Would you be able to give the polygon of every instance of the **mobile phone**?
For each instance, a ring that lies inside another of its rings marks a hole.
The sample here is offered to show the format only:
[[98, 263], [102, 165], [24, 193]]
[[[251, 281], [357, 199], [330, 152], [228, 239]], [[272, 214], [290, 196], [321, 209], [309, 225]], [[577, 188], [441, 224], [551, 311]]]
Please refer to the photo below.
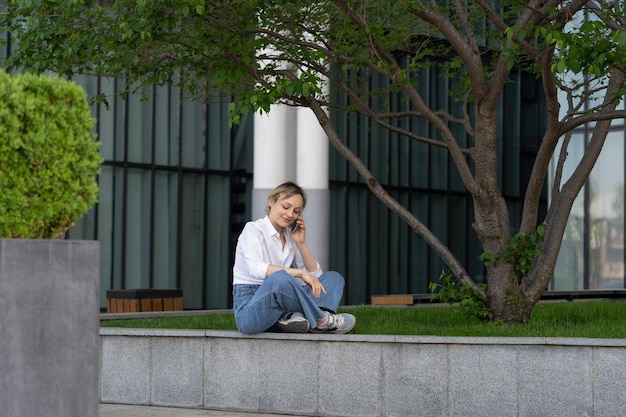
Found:
[[299, 226], [298, 222], [296, 220], [293, 224], [292, 222], [291, 229], [291, 233], [294, 233], [297, 229]]

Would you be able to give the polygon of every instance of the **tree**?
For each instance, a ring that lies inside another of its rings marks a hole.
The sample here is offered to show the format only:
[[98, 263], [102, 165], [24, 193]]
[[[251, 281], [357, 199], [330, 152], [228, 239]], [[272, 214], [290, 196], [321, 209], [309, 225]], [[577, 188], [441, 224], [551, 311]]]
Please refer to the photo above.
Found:
[[0, 238], [62, 238], [68, 229], [98, 201], [98, 185], [96, 181], [102, 160], [92, 129], [96, 121], [91, 115], [86, 95], [82, 88], [74, 83], [63, 79], [29, 74], [10, 75], [2, 71], [0, 77], [0, 187], [4, 190], [0, 194]]
[[[273, 102], [306, 107], [313, 111], [333, 146], [355, 167], [375, 196], [401, 217], [440, 256], [470, 298], [484, 305], [493, 320], [525, 322], [551, 279], [570, 209], [599, 155], [612, 120], [626, 115], [618, 106], [625, 91], [626, 34], [623, 3], [598, 0], [506, 0], [487, 2], [382, 0], [376, 1], [330, 0], [285, 0], [278, 2], [263, 0], [103, 0], [99, 2], [34, 0], [10, 2], [2, 19], [20, 45], [6, 65], [38, 71], [50, 70], [68, 76], [76, 73], [126, 77], [130, 91], [140, 91], [148, 85], [174, 83], [195, 98], [206, 98], [216, 91], [225, 91], [237, 98], [231, 105], [235, 124], [240, 114], [252, 111], [267, 112]], [[473, 202], [475, 232], [482, 245], [488, 287], [478, 285], [448, 248], [415, 215], [392, 198], [358, 157], [343, 143], [325, 110], [361, 113], [382, 128], [448, 151]], [[530, 72], [541, 79], [546, 102], [546, 126], [526, 189], [520, 225], [510, 225], [509, 213], [498, 184], [497, 161], [497, 135], [498, 105], [513, 70]], [[439, 67], [447, 73], [461, 111], [433, 108], [418, 91], [416, 74], [427, 67]], [[569, 178], [561, 178], [571, 130], [591, 122], [594, 132], [580, 163]], [[549, 209], [545, 218], [539, 220], [539, 202], [551, 159], [558, 148], [560, 153]], [[408, 118], [425, 121], [437, 135], [426, 138], [404, 128], [396, 121]], [[386, 103], [391, 94], [401, 98], [404, 110], [392, 112]], [[347, 96], [347, 106], [331, 99], [326, 84]], [[461, 128], [473, 143], [465, 149], [454, 132]], [[378, 89], [367, 81], [374, 75], [387, 81]], [[567, 97], [569, 108], [560, 112], [559, 93]]]

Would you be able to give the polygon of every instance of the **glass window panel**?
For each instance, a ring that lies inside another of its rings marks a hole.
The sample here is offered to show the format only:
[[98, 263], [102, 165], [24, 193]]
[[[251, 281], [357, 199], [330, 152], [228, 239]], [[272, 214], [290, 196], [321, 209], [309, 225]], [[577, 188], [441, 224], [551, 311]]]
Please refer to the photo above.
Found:
[[152, 109], [149, 103], [143, 103], [138, 95], [133, 94], [126, 97], [126, 103], [128, 111], [126, 136], [128, 141], [127, 148], [127, 158], [129, 162], [146, 163], [150, 163], [152, 159], [152, 136], [153, 132], [152, 125]]
[[[389, 161], [389, 130], [381, 128], [375, 123], [370, 120], [366, 121], [370, 126], [368, 132], [369, 152], [368, 159], [370, 170], [373, 174], [383, 185], [389, 182], [388, 174], [389, 164], [394, 162]], [[370, 106], [375, 112], [388, 111], [385, 107], [387, 104], [387, 100], [382, 100], [378, 94], [374, 94], [370, 99]], [[378, 76], [373, 76], [370, 82], [371, 91], [383, 91], [387, 83]]]
[[[438, 275], [434, 276], [429, 269], [429, 255], [431, 251], [423, 238], [416, 233], [411, 233], [410, 268], [410, 293], [426, 293], [428, 284], [431, 280], [435, 281]], [[429, 202], [429, 196], [425, 193], [410, 193], [411, 202], [410, 204], [411, 210], [418, 218], [422, 220], [427, 218]]]
[[[409, 292], [408, 282], [409, 274], [408, 264], [411, 257], [409, 250], [409, 235], [411, 231], [407, 223], [396, 214], [390, 212], [389, 231], [389, 256], [388, 289], [390, 294], [400, 294]], [[408, 204], [408, 193], [402, 192], [391, 192], [392, 196], [401, 204], [406, 208]]]
[[[585, 145], [584, 136], [581, 132], [573, 134], [567, 149], [566, 148], [567, 156], [563, 168], [562, 176], [560, 185], [562, 186], [569, 178], [580, 162], [584, 153]], [[563, 139], [561, 139], [558, 144], [553, 155], [552, 162], [553, 169], [551, 171], [552, 173], [551, 184], [553, 184], [555, 180], [555, 174], [559, 156], [563, 145]]]
[[153, 284], [155, 288], [177, 288], [176, 277], [177, 231], [178, 173], [157, 171], [154, 180], [154, 208], [153, 231]]
[[[439, 194], [435, 194], [430, 196], [429, 218], [428, 225], [432, 232], [440, 239], [443, 244], [447, 244], [448, 228], [448, 221], [449, 217], [448, 212], [448, 202], [446, 196]], [[445, 265], [438, 255], [432, 250], [429, 255], [429, 263], [431, 276], [435, 279], [439, 277], [440, 272], [445, 268]]]
[[337, 152], [335, 148], [331, 147], [329, 151], [329, 179], [332, 181], [345, 181], [346, 171], [347, 162], [343, 156]]
[[[186, 101], [181, 104], [181, 126], [180, 139], [182, 155], [181, 153], [182, 166], [187, 167], [200, 168], [206, 166], [206, 157], [205, 153], [206, 149], [205, 131], [206, 127], [206, 106], [200, 103]], [[220, 137], [215, 139], [219, 141]]]
[[624, 288], [624, 143], [624, 134], [615, 132], [609, 134], [604, 147], [589, 179], [589, 220], [590, 234], [589, 238], [590, 250], [590, 266], [589, 289]]
[[[585, 186], [575, 200], [570, 213], [567, 227], [555, 267], [553, 282], [551, 288], [555, 290], [578, 290], [584, 288], [584, 249], [583, 245], [584, 231], [584, 218], [585, 214], [584, 203]], [[572, 138], [567, 149], [568, 155], [564, 165], [561, 185], [567, 181], [582, 158], [585, 146], [583, 133], [575, 133]], [[555, 183], [554, 175], [559, 154], [563, 145], [562, 139], [554, 153], [551, 170], [553, 177], [550, 182], [551, 186]]]
[[397, 178], [394, 184], [402, 187], [406, 187], [410, 186], [410, 177], [412, 166], [410, 158], [411, 154], [411, 139], [404, 137], [400, 137], [397, 142], [396, 160], [397, 160], [396, 168]]
[[[110, 109], [112, 110], [114, 115], [114, 127], [113, 138], [114, 150], [113, 160], [120, 161], [125, 161], [127, 157], [126, 141], [127, 137], [126, 124], [127, 108], [128, 102], [117, 95], [109, 101], [112, 103]], [[121, 81], [116, 80], [114, 81], [116, 92], [117, 93], [121, 85]]]
[[183, 174], [183, 181], [181, 193], [181, 215], [179, 221], [181, 226], [180, 235], [180, 257], [181, 289], [182, 287], [185, 308], [196, 309], [203, 308], [203, 294], [204, 272], [203, 264], [205, 249], [204, 239], [205, 227], [205, 180], [202, 175], [190, 174]]
[[97, 77], [82, 75], [76, 75], [72, 77], [72, 81], [74, 82], [85, 90], [88, 99], [96, 95], [98, 88], [98, 79]]
[[[407, 175], [409, 165], [407, 159], [408, 155], [408, 140], [405, 136], [394, 132], [389, 132], [389, 151], [390, 155], [389, 166], [389, 185], [406, 185]], [[399, 102], [397, 95], [392, 95], [390, 103], [391, 107], [390, 112], [396, 112], [401, 110], [401, 105]], [[392, 121], [391, 123], [403, 129], [408, 129], [408, 120], [401, 120], [399, 121]]]
[[[231, 163], [229, 170], [252, 173], [253, 162], [253, 149], [251, 142], [248, 138], [252, 138], [254, 134], [253, 114], [249, 113], [241, 117], [241, 124], [232, 126], [231, 140], [232, 142], [232, 156], [230, 157]], [[331, 151], [331, 160], [334, 153]], [[331, 174], [333, 172], [331, 168]]]
[[223, 261], [230, 259], [235, 248], [231, 246], [229, 237], [230, 229], [230, 199], [222, 197], [230, 194], [230, 182], [228, 177], [208, 176], [208, 183], [206, 233], [207, 244], [205, 253], [206, 273], [200, 280], [206, 282], [206, 292], [207, 308], [227, 308], [230, 301], [231, 275], [232, 264]]
[[[410, 145], [411, 149], [411, 176], [410, 181], [412, 186], [426, 189], [429, 185], [430, 172], [429, 169], [429, 146], [423, 143], [412, 141]], [[427, 69], [423, 69], [417, 74], [418, 92], [424, 96], [428, 96], [430, 88], [430, 75], [431, 71]], [[410, 130], [418, 135], [425, 137], [429, 137], [429, 125], [423, 118], [416, 120], [411, 120]]]
[[98, 140], [101, 142], [100, 151], [105, 160], [115, 160], [115, 143], [114, 139], [115, 135], [115, 115], [114, 108], [116, 101], [110, 98], [114, 95], [114, 81], [110, 79], [100, 78], [100, 92], [109, 97], [111, 108], [107, 109], [105, 105], [97, 104], [98, 121], [97, 126]]
[[[431, 147], [430, 152], [430, 184], [433, 189], [444, 190], [448, 188], [449, 154], [445, 148]], [[442, 71], [436, 68], [429, 71], [432, 75], [431, 82], [433, 88], [430, 93], [431, 107], [435, 109], [447, 109], [448, 103], [448, 87], [447, 78], [443, 76]], [[431, 126], [430, 132], [429, 136], [433, 139], [441, 140], [441, 136], [437, 130]]]
[[[465, 225], [466, 231], [466, 236], [468, 236], [467, 243], [468, 256], [467, 271], [474, 281], [478, 283], [486, 282], [485, 272], [485, 268], [480, 258], [483, 251], [483, 247], [472, 225], [472, 221], [468, 221]], [[467, 219], [473, 219], [474, 217], [473, 206], [468, 199], [467, 212]]]
[[[570, 215], [563, 238], [555, 269], [553, 281], [551, 289], [559, 291], [563, 291], [580, 290], [584, 289], [584, 244], [583, 240], [584, 234], [584, 222], [583, 218], [575, 215]], [[582, 205], [582, 192], [576, 199], [576, 204]]]
[[336, 238], [331, 238], [329, 244], [329, 265], [333, 265], [333, 269], [340, 271], [347, 271], [346, 260], [347, 242], [351, 241], [346, 234], [348, 217], [347, 212], [347, 192], [345, 187], [336, 187], [331, 184], [330, 189], [330, 209], [332, 214], [330, 217], [330, 225], [331, 234], [336, 234]]
[[96, 207], [92, 207], [86, 214], [84, 214], [81, 218], [77, 220], [74, 226], [68, 231], [68, 235], [69, 239], [82, 239], [91, 240], [95, 239], [96, 227]]
[[209, 169], [229, 169], [230, 165], [230, 146], [231, 148], [230, 132], [228, 126], [228, 120], [229, 116], [227, 104], [229, 102], [225, 99], [215, 103], [210, 103], [205, 107], [208, 114], [206, 126], [207, 132], [209, 139], [208, 144], [209, 150], [207, 154], [207, 163]]
[[502, 122], [498, 125], [501, 129], [502, 157], [500, 160], [502, 175], [503, 193], [506, 195], [517, 196], [520, 192], [520, 154], [521, 150], [520, 141], [520, 106], [521, 80], [518, 74], [515, 83], [510, 83], [505, 86], [505, 92], [501, 108]]
[[467, 243], [467, 238], [464, 225], [468, 222], [467, 213], [467, 197], [452, 195], [448, 197], [448, 208], [449, 212], [448, 219], [448, 237], [447, 239], [449, 248], [452, 252], [463, 265], [467, 265], [466, 253]]
[[[347, 162], [343, 156], [332, 146], [330, 147], [329, 164], [329, 176], [331, 180], [335, 180], [342, 181], [346, 179], [347, 169]], [[344, 116], [343, 114], [331, 109], [329, 113], [329, 116], [334, 126], [336, 126], [337, 133], [344, 143], [347, 143], [348, 134], [350, 123], [350, 119]], [[342, 105], [346, 103], [347, 99], [345, 95], [338, 93], [335, 89], [331, 89], [331, 94], [334, 100], [335, 100]]]
[[[464, 192], [466, 189], [461, 177], [458, 169], [451, 156], [449, 156], [449, 163], [450, 191]], [[466, 142], [467, 140], [464, 127], [456, 126], [451, 126], [451, 130], [459, 143], [461, 147], [466, 147]]]
[[123, 249], [125, 244], [124, 237], [124, 226], [123, 221], [124, 217], [125, 203], [124, 176], [125, 178], [124, 168], [120, 167], [113, 167], [112, 190], [112, 231], [112, 246], [113, 250], [111, 263], [112, 263], [113, 288], [126, 288], [123, 273]]
[[399, 135], [394, 133], [390, 133], [389, 138], [389, 156], [388, 173], [389, 171], [388, 184], [391, 185], [398, 185], [399, 183], [400, 171], [402, 170], [403, 162], [402, 154], [399, 150], [402, 145], [400, 144]]
[[429, 146], [425, 144], [416, 142], [412, 142], [410, 145], [411, 153], [411, 159], [412, 163], [410, 166], [411, 179], [410, 177], [411, 186], [424, 189], [428, 188], [429, 180], [429, 163], [428, 159], [429, 153]]
[[346, 287], [346, 299], [356, 303], [356, 300], [367, 300], [368, 295], [366, 285], [362, 284], [367, 281], [368, 273], [365, 260], [363, 254], [367, 253], [367, 248], [366, 244], [367, 240], [368, 224], [367, 219], [368, 205], [367, 190], [355, 187], [348, 190], [347, 195], [347, 216], [345, 220], [349, 224], [346, 233], [349, 238], [349, 243], [346, 249], [346, 276], [348, 277]]
[[115, 287], [112, 281], [113, 273], [113, 264], [112, 266], [114, 241], [113, 237], [114, 217], [114, 200], [113, 196], [114, 182], [114, 167], [103, 165], [98, 179], [99, 185], [99, 200], [97, 204], [98, 221], [97, 228], [97, 237], [100, 247], [100, 291], [101, 305], [106, 305], [106, 290], [121, 287]]
[[179, 153], [179, 140], [180, 134], [179, 130], [180, 122], [178, 118], [180, 113], [179, 108], [180, 104], [178, 90], [173, 87], [155, 87], [155, 102], [153, 103], [154, 121], [154, 163], [158, 165], [178, 165]]
[[389, 173], [389, 165], [395, 164], [396, 161], [390, 161], [389, 148], [389, 139], [387, 130], [375, 127], [370, 130], [369, 146], [371, 155], [369, 155], [369, 165], [370, 170], [380, 183], [387, 184], [389, 180], [388, 171]]
[[151, 198], [150, 171], [135, 169], [129, 169], [127, 175], [125, 231], [125, 249], [126, 253], [125, 272], [126, 288], [150, 288], [150, 281], [149, 247], [151, 241], [150, 228], [151, 214], [150, 210]]
[[[362, 115], [358, 114], [355, 117], [358, 123], [355, 128], [350, 130], [350, 139], [349, 146], [354, 153], [367, 165], [370, 166], [370, 136], [368, 132], [369, 123], [369, 119]], [[362, 179], [359, 173], [350, 164], [348, 180], [356, 182], [362, 182]]]
[[388, 293], [389, 235], [389, 209], [385, 206], [374, 196], [367, 191], [367, 198], [369, 202], [368, 240], [369, 244], [366, 253], [369, 253], [366, 264], [368, 272], [369, 282], [369, 295], [385, 294]]
[[445, 148], [431, 147], [429, 154], [430, 154], [430, 185], [432, 189], [439, 190], [446, 190], [448, 186], [447, 176], [448, 168], [448, 153]]

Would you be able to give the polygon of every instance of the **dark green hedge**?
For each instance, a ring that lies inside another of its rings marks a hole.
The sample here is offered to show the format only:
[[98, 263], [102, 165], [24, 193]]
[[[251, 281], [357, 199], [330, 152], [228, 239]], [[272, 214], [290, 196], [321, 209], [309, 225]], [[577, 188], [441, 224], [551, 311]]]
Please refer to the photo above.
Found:
[[49, 238], [62, 237], [69, 228], [98, 201], [98, 188], [96, 180], [102, 160], [99, 151], [99, 146], [92, 131], [95, 121], [91, 114], [84, 90], [74, 83], [63, 79], [29, 74], [9, 75], [0, 70], [0, 237], [25, 238]]

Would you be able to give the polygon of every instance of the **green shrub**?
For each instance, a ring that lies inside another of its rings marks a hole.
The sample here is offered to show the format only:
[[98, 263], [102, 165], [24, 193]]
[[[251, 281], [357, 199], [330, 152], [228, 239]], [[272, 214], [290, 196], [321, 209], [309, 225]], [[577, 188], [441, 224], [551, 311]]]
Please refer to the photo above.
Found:
[[90, 112], [85, 92], [75, 83], [63, 79], [29, 74], [11, 75], [0, 70], [0, 237], [19, 238], [61, 238], [70, 227], [97, 202], [98, 190], [96, 179], [102, 159], [99, 153], [99, 146], [92, 131], [95, 121]]

